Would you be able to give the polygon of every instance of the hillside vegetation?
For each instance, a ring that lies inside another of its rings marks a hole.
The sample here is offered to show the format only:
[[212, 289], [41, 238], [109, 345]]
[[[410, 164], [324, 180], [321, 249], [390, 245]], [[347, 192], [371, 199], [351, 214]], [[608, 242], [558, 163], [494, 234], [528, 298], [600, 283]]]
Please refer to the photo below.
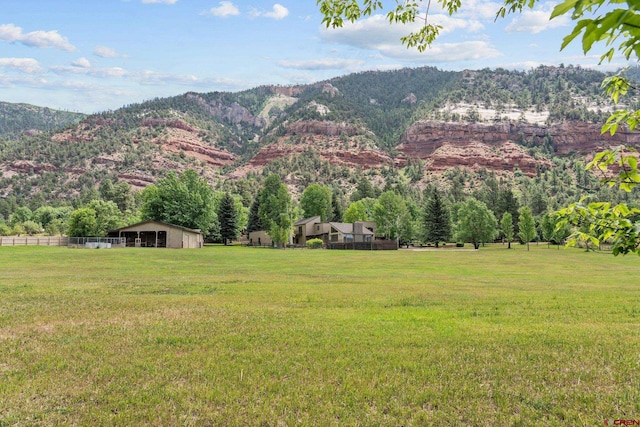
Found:
[[56, 110], [44, 107], [39, 107], [27, 104], [14, 104], [0, 101], [0, 139], [5, 138], [15, 138], [29, 131], [35, 132], [39, 131], [44, 132], [62, 128], [68, 125], [75, 124], [81, 121], [86, 116], [85, 114]]
[[327, 184], [345, 209], [360, 180], [365, 177], [379, 193], [391, 189], [421, 205], [426, 189], [440, 188], [452, 203], [473, 194], [490, 205], [501, 190], [512, 189], [520, 204], [530, 206], [535, 215], [560, 207], [586, 193], [597, 195], [602, 200], [637, 200], [637, 193], [623, 194], [598, 186], [596, 175], [583, 169], [598, 147], [628, 143], [640, 145], [637, 135], [619, 131], [615, 138], [600, 136], [599, 126], [614, 107], [599, 89], [604, 73], [572, 66], [540, 67], [528, 71], [490, 70], [451, 72], [429, 67], [391, 71], [363, 72], [304, 86], [263, 86], [237, 93], [192, 93], [135, 104], [86, 117], [80, 123], [60, 129], [0, 140], [0, 213], [6, 221], [18, 206], [27, 206], [33, 211], [46, 204], [79, 207], [104, 193], [98, 189], [121, 182], [133, 193], [160, 179], [169, 171], [181, 172], [192, 168], [218, 190], [227, 190], [239, 195], [247, 208], [266, 176], [275, 172], [284, 180], [295, 199], [312, 183]]

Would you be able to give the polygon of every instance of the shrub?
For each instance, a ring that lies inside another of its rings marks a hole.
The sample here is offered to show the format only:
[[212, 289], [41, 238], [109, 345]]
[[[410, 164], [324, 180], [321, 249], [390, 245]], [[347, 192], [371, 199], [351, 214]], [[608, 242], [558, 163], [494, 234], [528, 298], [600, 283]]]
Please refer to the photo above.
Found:
[[464, 247], [464, 243], [458, 242], [457, 244], [456, 242], [456, 247]]
[[318, 249], [322, 248], [324, 243], [323, 240], [322, 240], [318, 238], [314, 238], [307, 241], [306, 244], [309, 249]]

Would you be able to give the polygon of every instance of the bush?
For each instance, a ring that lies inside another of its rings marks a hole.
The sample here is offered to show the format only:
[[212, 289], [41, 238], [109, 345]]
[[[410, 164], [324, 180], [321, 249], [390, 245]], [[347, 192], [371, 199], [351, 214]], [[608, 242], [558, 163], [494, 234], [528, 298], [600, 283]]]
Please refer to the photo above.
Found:
[[323, 240], [322, 240], [318, 238], [314, 238], [316, 239], [311, 239], [306, 242], [307, 247], [310, 249], [318, 249], [322, 248], [324, 243]]
[[3, 222], [0, 222], [0, 236], [8, 236], [12, 234], [12, 229]]
[[458, 242], [457, 244], [456, 242], [456, 247], [464, 247], [464, 243]]

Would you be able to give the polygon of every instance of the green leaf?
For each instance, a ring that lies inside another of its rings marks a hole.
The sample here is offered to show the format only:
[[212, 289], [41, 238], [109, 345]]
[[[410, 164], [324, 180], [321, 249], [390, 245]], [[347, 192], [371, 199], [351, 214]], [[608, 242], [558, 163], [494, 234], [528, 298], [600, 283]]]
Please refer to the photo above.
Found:
[[552, 12], [550, 19], [553, 19], [559, 16], [566, 14], [570, 10], [575, 8], [578, 1], [579, 0], [565, 0], [565, 1], [555, 6], [554, 10]]

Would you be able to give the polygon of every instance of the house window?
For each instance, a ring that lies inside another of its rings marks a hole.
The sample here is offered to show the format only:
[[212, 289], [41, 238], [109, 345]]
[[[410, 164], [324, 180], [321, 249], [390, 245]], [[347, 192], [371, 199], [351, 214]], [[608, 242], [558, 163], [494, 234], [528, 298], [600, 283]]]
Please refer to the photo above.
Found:
[[346, 243], [353, 242], [354, 240], [353, 234], [344, 234], [343, 241]]

